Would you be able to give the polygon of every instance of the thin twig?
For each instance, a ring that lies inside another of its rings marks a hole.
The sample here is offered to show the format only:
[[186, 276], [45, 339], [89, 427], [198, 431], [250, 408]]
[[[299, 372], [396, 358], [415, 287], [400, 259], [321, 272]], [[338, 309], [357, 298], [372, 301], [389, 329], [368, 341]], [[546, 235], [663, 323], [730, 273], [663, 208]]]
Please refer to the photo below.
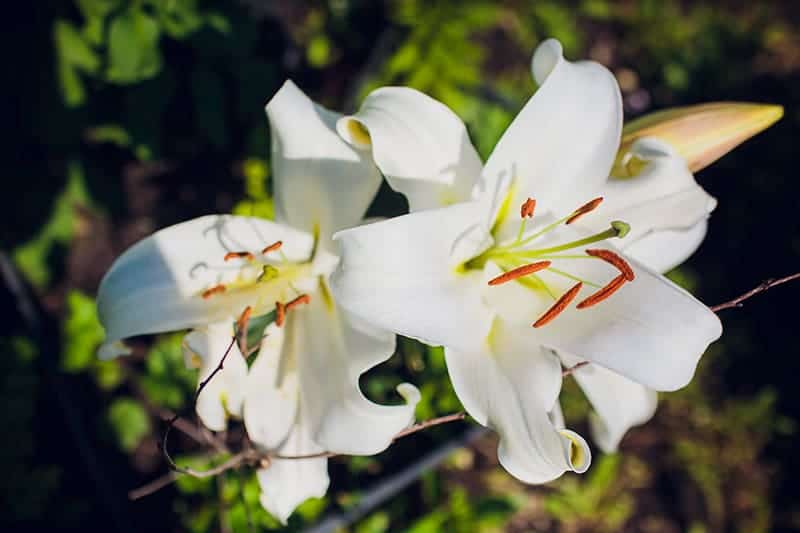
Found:
[[800, 279], [800, 272], [798, 272], [782, 278], [766, 280], [754, 288], [731, 300], [711, 307], [710, 308], [713, 312], [718, 312], [725, 309], [742, 307], [742, 302], [758, 294], [766, 291], [776, 286], [795, 280]]
[[[254, 449], [247, 449], [232, 456], [228, 461], [208, 470], [198, 470], [177, 465], [168, 454], [166, 446], [166, 437], [162, 442], [163, 452], [172, 470], [171, 474], [179, 473], [201, 478], [213, 476], [238, 467], [245, 464], [262, 464], [273, 459], [290, 460], [298, 460], [334, 457], [341, 454], [330, 452], [324, 452], [302, 455], [284, 455], [268, 453], [261, 453]], [[392, 442], [432, 427], [456, 421], [462, 420], [466, 417], [465, 413], [461, 412], [439, 417], [413, 425], [401, 431], [394, 436]], [[169, 482], [160, 478], [149, 484], [129, 492], [129, 498], [137, 499], [152, 493], [174, 481], [174, 477]], [[156, 489], [148, 490], [149, 485], [156, 485]], [[162, 485], [158, 486], [158, 481], [163, 481]], [[132, 497], [135, 493], [136, 498]]]
[[[463, 420], [466, 416], [465, 412], [460, 412], [439, 417], [415, 424], [399, 432], [393, 437], [392, 442], [402, 438], [432, 427], [456, 421]], [[300, 455], [291, 455], [269, 454], [267, 458], [272, 459], [295, 460], [322, 458], [327, 458], [334, 457], [341, 454], [331, 452], [321, 452], [317, 453]]]
[[[171, 469], [180, 472], [194, 475], [190, 469], [179, 467], [172, 458], [168, 451], [168, 441], [169, 433], [180, 417], [180, 415], [176, 413], [168, 422], [162, 438], [161, 446], [162, 452]], [[214, 378], [217, 373], [223, 369], [225, 360], [231, 351], [237, 339], [234, 335], [225, 352], [221, 358], [217, 366], [205, 380], [201, 381], [195, 394], [193, 405], [197, 403], [199, 396], [208, 383]], [[195, 476], [198, 477], [205, 477], [203, 476]]]
[[156, 492], [161, 489], [173, 483], [177, 480], [178, 475], [176, 471], [171, 471], [166, 474], [138, 488], [128, 492], [128, 498], [132, 501], [134, 501]]
[[401, 431], [394, 436], [393, 442], [399, 439], [413, 434], [431, 427], [437, 426], [451, 422], [463, 420], [467, 414], [463, 412], [462, 412], [452, 414], [439, 417], [415, 424]]

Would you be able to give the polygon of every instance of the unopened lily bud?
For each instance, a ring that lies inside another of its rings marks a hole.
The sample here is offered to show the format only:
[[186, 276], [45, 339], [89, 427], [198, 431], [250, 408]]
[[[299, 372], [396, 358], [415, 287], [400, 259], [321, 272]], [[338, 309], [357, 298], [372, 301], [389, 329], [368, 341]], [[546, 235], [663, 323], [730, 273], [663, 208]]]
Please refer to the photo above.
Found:
[[643, 137], [655, 137], [671, 145], [686, 161], [690, 170], [696, 172], [706, 167], [746, 140], [769, 127], [783, 116], [783, 106], [776, 105], [728, 102], [711, 103], [675, 108], [648, 114], [625, 125], [623, 132], [620, 148], [612, 173], [613, 177], [630, 177], [638, 173], [636, 162], [629, 159], [627, 155], [636, 140]]

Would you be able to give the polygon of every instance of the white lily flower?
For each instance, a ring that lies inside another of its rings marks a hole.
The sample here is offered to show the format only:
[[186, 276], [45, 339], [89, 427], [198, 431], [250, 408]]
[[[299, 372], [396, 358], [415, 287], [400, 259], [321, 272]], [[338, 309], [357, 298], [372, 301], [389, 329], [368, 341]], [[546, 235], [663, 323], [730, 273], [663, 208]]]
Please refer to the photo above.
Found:
[[[379, 89], [368, 95], [357, 114], [340, 119], [337, 126], [341, 135], [355, 147], [372, 150], [373, 157], [392, 187], [407, 196], [412, 211], [468, 200], [476, 195], [482, 171], [477, 153], [469, 141], [465, 127], [458, 117], [444, 105], [412, 89], [394, 87]], [[579, 185], [584, 198], [604, 197], [594, 217], [582, 217], [575, 225], [593, 232], [601, 231], [606, 221], [615, 219], [629, 221], [632, 231], [625, 239], [616, 243], [627, 255], [653, 270], [664, 273], [686, 260], [699, 246], [706, 235], [708, 217], [717, 204], [696, 182], [683, 157], [669, 144], [656, 138], [640, 136], [625, 144], [623, 151], [617, 153], [616, 166], [626, 171], [626, 179], [608, 175], [604, 179], [584, 180]], [[526, 161], [520, 170], [530, 176], [556, 175], [548, 165], [580, 165], [575, 153], [592, 149], [576, 128], [568, 151], [554, 157], [550, 137], [552, 125], [565, 122], [568, 108], [573, 121], [582, 120], [576, 113], [585, 113], [588, 122], [596, 112], [585, 99], [580, 107], [558, 104], [558, 98], [578, 100], [582, 97], [579, 85], [568, 86], [563, 69], [557, 79], [552, 77], [555, 67], [563, 62], [560, 45], [551, 39], [540, 46], [532, 62], [532, 71], [539, 86], [547, 83], [549, 89], [541, 88], [535, 99], [549, 101], [552, 106], [549, 115], [541, 110], [548, 104], [542, 103], [535, 117], [529, 103], [492, 155], [482, 175], [489, 176], [503, 170], [503, 163]], [[602, 450], [613, 451], [628, 428], [652, 418], [657, 400], [656, 392], [612, 372], [583, 367], [575, 376], [598, 412], [591, 429]], [[540, 180], [536, 198], [541, 203], [549, 185]], [[592, 70], [584, 70], [584, 83], [591, 83]], [[523, 155], [516, 160], [505, 155], [516, 150]], [[612, 121], [611, 126], [618, 132], [619, 124]], [[607, 136], [618, 141], [619, 133]], [[620, 107], [614, 108], [621, 118]], [[514, 201], [523, 199], [519, 193]]]
[[[612, 214], [623, 211], [642, 225], [632, 227], [605, 214], [599, 222], [605, 228], [594, 233], [586, 222], [601, 215], [589, 212], [603, 205], [600, 200], [589, 201], [606, 186], [619, 143], [622, 119], [621, 97], [615, 79], [604, 67], [592, 62], [569, 63], [563, 58], [560, 44], [552, 40], [543, 43], [534, 54], [533, 67], [541, 86], [500, 139], [468, 201], [447, 207], [426, 209], [383, 222], [343, 231], [334, 236], [341, 246], [342, 261], [332, 278], [332, 287], [341, 305], [373, 324], [434, 345], [442, 345], [454, 387], [466, 410], [480, 423], [494, 428], [500, 434], [499, 459], [508, 471], [525, 482], [546, 482], [569, 470], [580, 472], [587, 468], [591, 457], [586, 443], [577, 435], [554, 424], [547, 415], [556, 409], [561, 380], [560, 357], [592, 362], [586, 368], [597, 367], [597, 390], [609, 374], [653, 390], [674, 390], [688, 383], [705, 348], [722, 333], [716, 314], [671, 282], [615, 250], [616, 237], [648, 235], [660, 221], [635, 212], [625, 198], [611, 201]], [[399, 131], [390, 124], [376, 127], [379, 115], [390, 121], [401, 115], [406, 126], [418, 118], [407, 105], [403, 114], [374, 112], [368, 121], [357, 115], [339, 121], [339, 133], [356, 121], [376, 152], [379, 146], [397, 146], [391, 178], [399, 191], [412, 181], [417, 190], [426, 185], [436, 198], [443, 182], [441, 169], [460, 168], [458, 160], [435, 163], [430, 180], [398, 167], [404, 157], [426, 157], [411, 148], [425, 141], [397, 134], [389, 144], [379, 140], [380, 131]], [[617, 399], [593, 393], [594, 385], [586, 389], [601, 417], [609, 416], [606, 441], [613, 441], [616, 429], [642, 417], [640, 406], [620, 408], [622, 416], [612, 412], [623, 402], [642, 402], [638, 394], [621, 393]], [[443, 146], [463, 145], [460, 128], [450, 128], [459, 139], [436, 139]], [[660, 164], [659, 154], [650, 154], [646, 143], [640, 148]], [[685, 223], [680, 205], [672, 213]], [[450, 114], [442, 114], [440, 123], [454, 120]], [[519, 205], [521, 220], [512, 214]], [[587, 384], [581, 369], [575, 373]]]
[[[250, 439], [265, 450], [288, 457], [326, 451], [367, 456], [384, 450], [395, 434], [410, 424], [420, 393], [407, 383], [397, 388], [408, 403], [397, 406], [379, 406], [363, 396], [358, 385], [359, 375], [390, 357], [395, 348], [395, 335], [364, 324], [341, 308], [328, 290], [328, 278], [338, 260], [330, 237], [334, 231], [358, 224], [379, 186], [381, 177], [371, 161], [342, 141], [334, 129], [338, 115], [313, 103], [292, 82], [287, 82], [265, 107], [272, 128], [276, 222], [241, 216], [206, 216], [166, 228], [134, 245], [117, 260], [101, 283], [98, 298], [99, 316], [108, 336], [100, 354], [111, 357], [124, 349], [121, 340], [136, 335], [193, 328], [185, 340], [187, 362], [201, 368], [200, 379], [209, 377], [231, 343], [234, 322], [246, 323], [249, 317], [276, 311], [276, 320], [267, 328], [260, 352], [250, 371], [237, 343], [232, 344], [223, 368], [202, 391], [197, 403], [198, 415], [210, 429], [224, 429], [226, 415], [243, 416]], [[327, 458], [295, 460], [277, 459], [259, 473], [264, 507], [283, 522], [305, 498], [324, 495], [328, 485]]]

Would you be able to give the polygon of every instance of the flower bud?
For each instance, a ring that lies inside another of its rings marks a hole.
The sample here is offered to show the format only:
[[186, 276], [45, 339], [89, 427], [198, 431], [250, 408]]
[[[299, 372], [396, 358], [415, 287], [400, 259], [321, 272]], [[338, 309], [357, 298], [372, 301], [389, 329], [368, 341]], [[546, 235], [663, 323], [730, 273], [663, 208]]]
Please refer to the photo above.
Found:
[[628, 164], [625, 157], [636, 140], [643, 137], [655, 137], [671, 145], [675, 151], [685, 159], [691, 172], [696, 172], [706, 167], [746, 140], [772, 125], [783, 116], [783, 107], [778, 105], [759, 104], [732, 102], [717, 102], [669, 109], [648, 114], [625, 125], [619, 151], [612, 172], [613, 177], [630, 177], [637, 173], [636, 166]]

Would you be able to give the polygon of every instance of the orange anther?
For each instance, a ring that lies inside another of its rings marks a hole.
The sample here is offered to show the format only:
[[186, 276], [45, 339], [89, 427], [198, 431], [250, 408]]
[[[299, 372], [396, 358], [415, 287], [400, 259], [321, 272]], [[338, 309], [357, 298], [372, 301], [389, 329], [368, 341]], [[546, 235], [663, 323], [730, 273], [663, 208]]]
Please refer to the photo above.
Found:
[[310, 303], [310, 296], [307, 294], [302, 294], [286, 304], [286, 309], [287, 311], [302, 304], [306, 304]]
[[230, 259], [244, 258], [250, 261], [254, 259], [254, 255], [249, 252], [244, 251], [240, 252], [230, 252], [225, 255], [224, 260], [227, 261], [232, 260]]
[[528, 198], [521, 206], [520, 210], [520, 214], [521, 218], [533, 218], [536, 205], [536, 200], [532, 198]]
[[502, 284], [516, 279], [520, 277], [546, 269], [551, 265], [551, 261], [545, 260], [521, 266], [504, 273], [488, 281], [488, 285], [492, 286]]
[[600, 259], [616, 267], [625, 277], [626, 281], [632, 281], [636, 278], [633, 270], [626, 260], [616, 253], [610, 250], [604, 249], [588, 249], [584, 251], [589, 255]]
[[271, 244], [263, 249], [261, 253], [266, 254], [277, 250], [281, 248], [283, 242], [279, 240]]
[[583, 286], [583, 282], [579, 282], [572, 287], [559, 298], [537, 321], [532, 324], [532, 327], [537, 328], [541, 327], [552, 321], [554, 319], [560, 314], [561, 314], [577, 295]]
[[583, 205], [574, 211], [572, 215], [566, 220], [566, 224], [571, 224], [576, 221], [581, 217], [597, 208], [603, 200], [603, 197], [598, 197]]
[[250, 318], [252, 314], [252, 306], [247, 306], [242, 313], [236, 323], [237, 333], [242, 334], [242, 333], [247, 334], [247, 327], [249, 323]]
[[226, 288], [224, 284], [219, 284], [206, 290], [201, 294], [204, 299], [207, 299], [215, 294], [225, 292]]
[[620, 274], [603, 287], [576, 305], [577, 309], [585, 309], [601, 302], [608, 298], [625, 284], [627, 280], [625, 274]]
[[275, 324], [279, 327], [283, 326], [285, 319], [286, 309], [284, 304], [280, 302], [276, 302], [276, 315]]

